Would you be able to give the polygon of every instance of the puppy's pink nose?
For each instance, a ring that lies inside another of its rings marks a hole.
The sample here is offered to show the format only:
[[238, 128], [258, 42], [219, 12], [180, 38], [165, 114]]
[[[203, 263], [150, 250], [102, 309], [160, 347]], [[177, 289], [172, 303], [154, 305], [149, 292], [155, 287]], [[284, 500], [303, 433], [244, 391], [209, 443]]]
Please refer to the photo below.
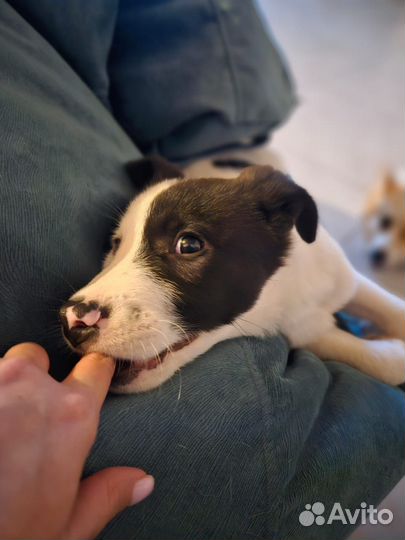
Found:
[[75, 327], [92, 327], [97, 325], [100, 320], [102, 316], [101, 311], [96, 308], [82, 314], [77, 308], [77, 306], [69, 306], [66, 310], [65, 317], [66, 315], [67, 325], [69, 330]]
[[110, 308], [106, 306], [100, 306], [96, 301], [84, 302], [82, 298], [68, 301], [60, 310], [60, 318], [62, 325], [63, 333], [66, 339], [73, 348], [77, 348], [86, 341], [90, 339], [96, 339], [102, 327], [105, 327], [107, 320], [109, 316]]

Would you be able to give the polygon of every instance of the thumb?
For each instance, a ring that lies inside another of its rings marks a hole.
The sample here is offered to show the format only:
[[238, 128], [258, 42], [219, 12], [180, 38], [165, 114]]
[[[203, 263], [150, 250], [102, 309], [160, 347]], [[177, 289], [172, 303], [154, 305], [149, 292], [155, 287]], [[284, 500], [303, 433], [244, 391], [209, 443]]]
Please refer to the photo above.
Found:
[[77, 498], [65, 536], [70, 539], [94, 538], [116, 515], [127, 507], [136, 504], [150, 495], [154, 488], [154, 478], [140, 469], [127, 467], [112, 467], [103, 470], [87, 478], [81, 482]]

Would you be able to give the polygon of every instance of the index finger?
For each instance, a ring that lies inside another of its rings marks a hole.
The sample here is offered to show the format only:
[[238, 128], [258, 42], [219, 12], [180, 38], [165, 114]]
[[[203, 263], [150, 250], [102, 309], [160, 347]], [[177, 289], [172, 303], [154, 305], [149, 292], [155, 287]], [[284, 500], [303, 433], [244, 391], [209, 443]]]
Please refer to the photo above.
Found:
[[67, 378], [65, 380], [63, 384], [80, 389], [87, 388], [96, 399], [98, 408], [101, 408], [107, 394], [115, 368], [115, 364], [112, 358], [99, 353], [91, 353], [84, 356], [75, 366]]

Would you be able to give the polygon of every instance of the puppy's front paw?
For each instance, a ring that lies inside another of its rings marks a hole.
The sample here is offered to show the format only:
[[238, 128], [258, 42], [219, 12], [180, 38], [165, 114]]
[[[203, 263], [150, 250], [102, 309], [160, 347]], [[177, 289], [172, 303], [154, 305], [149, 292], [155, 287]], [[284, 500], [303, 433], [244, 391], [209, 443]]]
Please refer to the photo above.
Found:
[[386, 340], [372, 342], [377, 346], [379, 359], [382, 365], [382, 380], [387, 383], [394, 386], [401, 384], [405, 382], [405, 342], [399, 339], [390, 339]]
[[402, 300], [398, 300], [399, 306], [396, 313], [396, 316], [391, 319], [390, 326], [391, 331], [390, 334], [392, 336], [398, 338], [405, 342], [405, 304]]
[[399, 338], [403, 341], [405, 342], [405, 317], [403, 313], [401, 313], [399, 317], [396, 325], [395, 332], [393, 335]]

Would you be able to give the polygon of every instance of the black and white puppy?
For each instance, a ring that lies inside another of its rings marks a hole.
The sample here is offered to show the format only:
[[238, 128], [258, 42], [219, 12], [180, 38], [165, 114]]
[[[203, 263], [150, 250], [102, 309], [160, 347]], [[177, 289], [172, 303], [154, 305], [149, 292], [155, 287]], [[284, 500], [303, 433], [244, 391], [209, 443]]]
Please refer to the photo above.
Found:
[[[280, 333], [287, 337], [292, 347], [306, 347], [321, 357], [345, 362], [383, 381], [395, 385], [405, 381], [405, 303], [366, 279], [353, 269], [339, 246], [318, 223], [317, 208], [311, 196], [287, 176], [269, 166], [249, 166], [235, 179], [209, 178], [185, 179], [176, 167], [162, 160], [152, 158], [130, 164], [129, 171], [136, 181], [151, 182], [129, 206], [112, 238], [112, 248], [105, 261], [103, 270], [87, 285], [77, 292], [60, 310], [64, 334], [69, 344], [80, 353], [96, 351], [113, 356], [118, 362], [112, 389], [118, 392], [142, 392], [158, 386], [168, 379], [180, 368], [220, 341], [243, 335], [265, 336]], [[334, 313], [343, 308], [375, 322], [387, 337], [371, 341], [360, 339], [336, 327]]]

